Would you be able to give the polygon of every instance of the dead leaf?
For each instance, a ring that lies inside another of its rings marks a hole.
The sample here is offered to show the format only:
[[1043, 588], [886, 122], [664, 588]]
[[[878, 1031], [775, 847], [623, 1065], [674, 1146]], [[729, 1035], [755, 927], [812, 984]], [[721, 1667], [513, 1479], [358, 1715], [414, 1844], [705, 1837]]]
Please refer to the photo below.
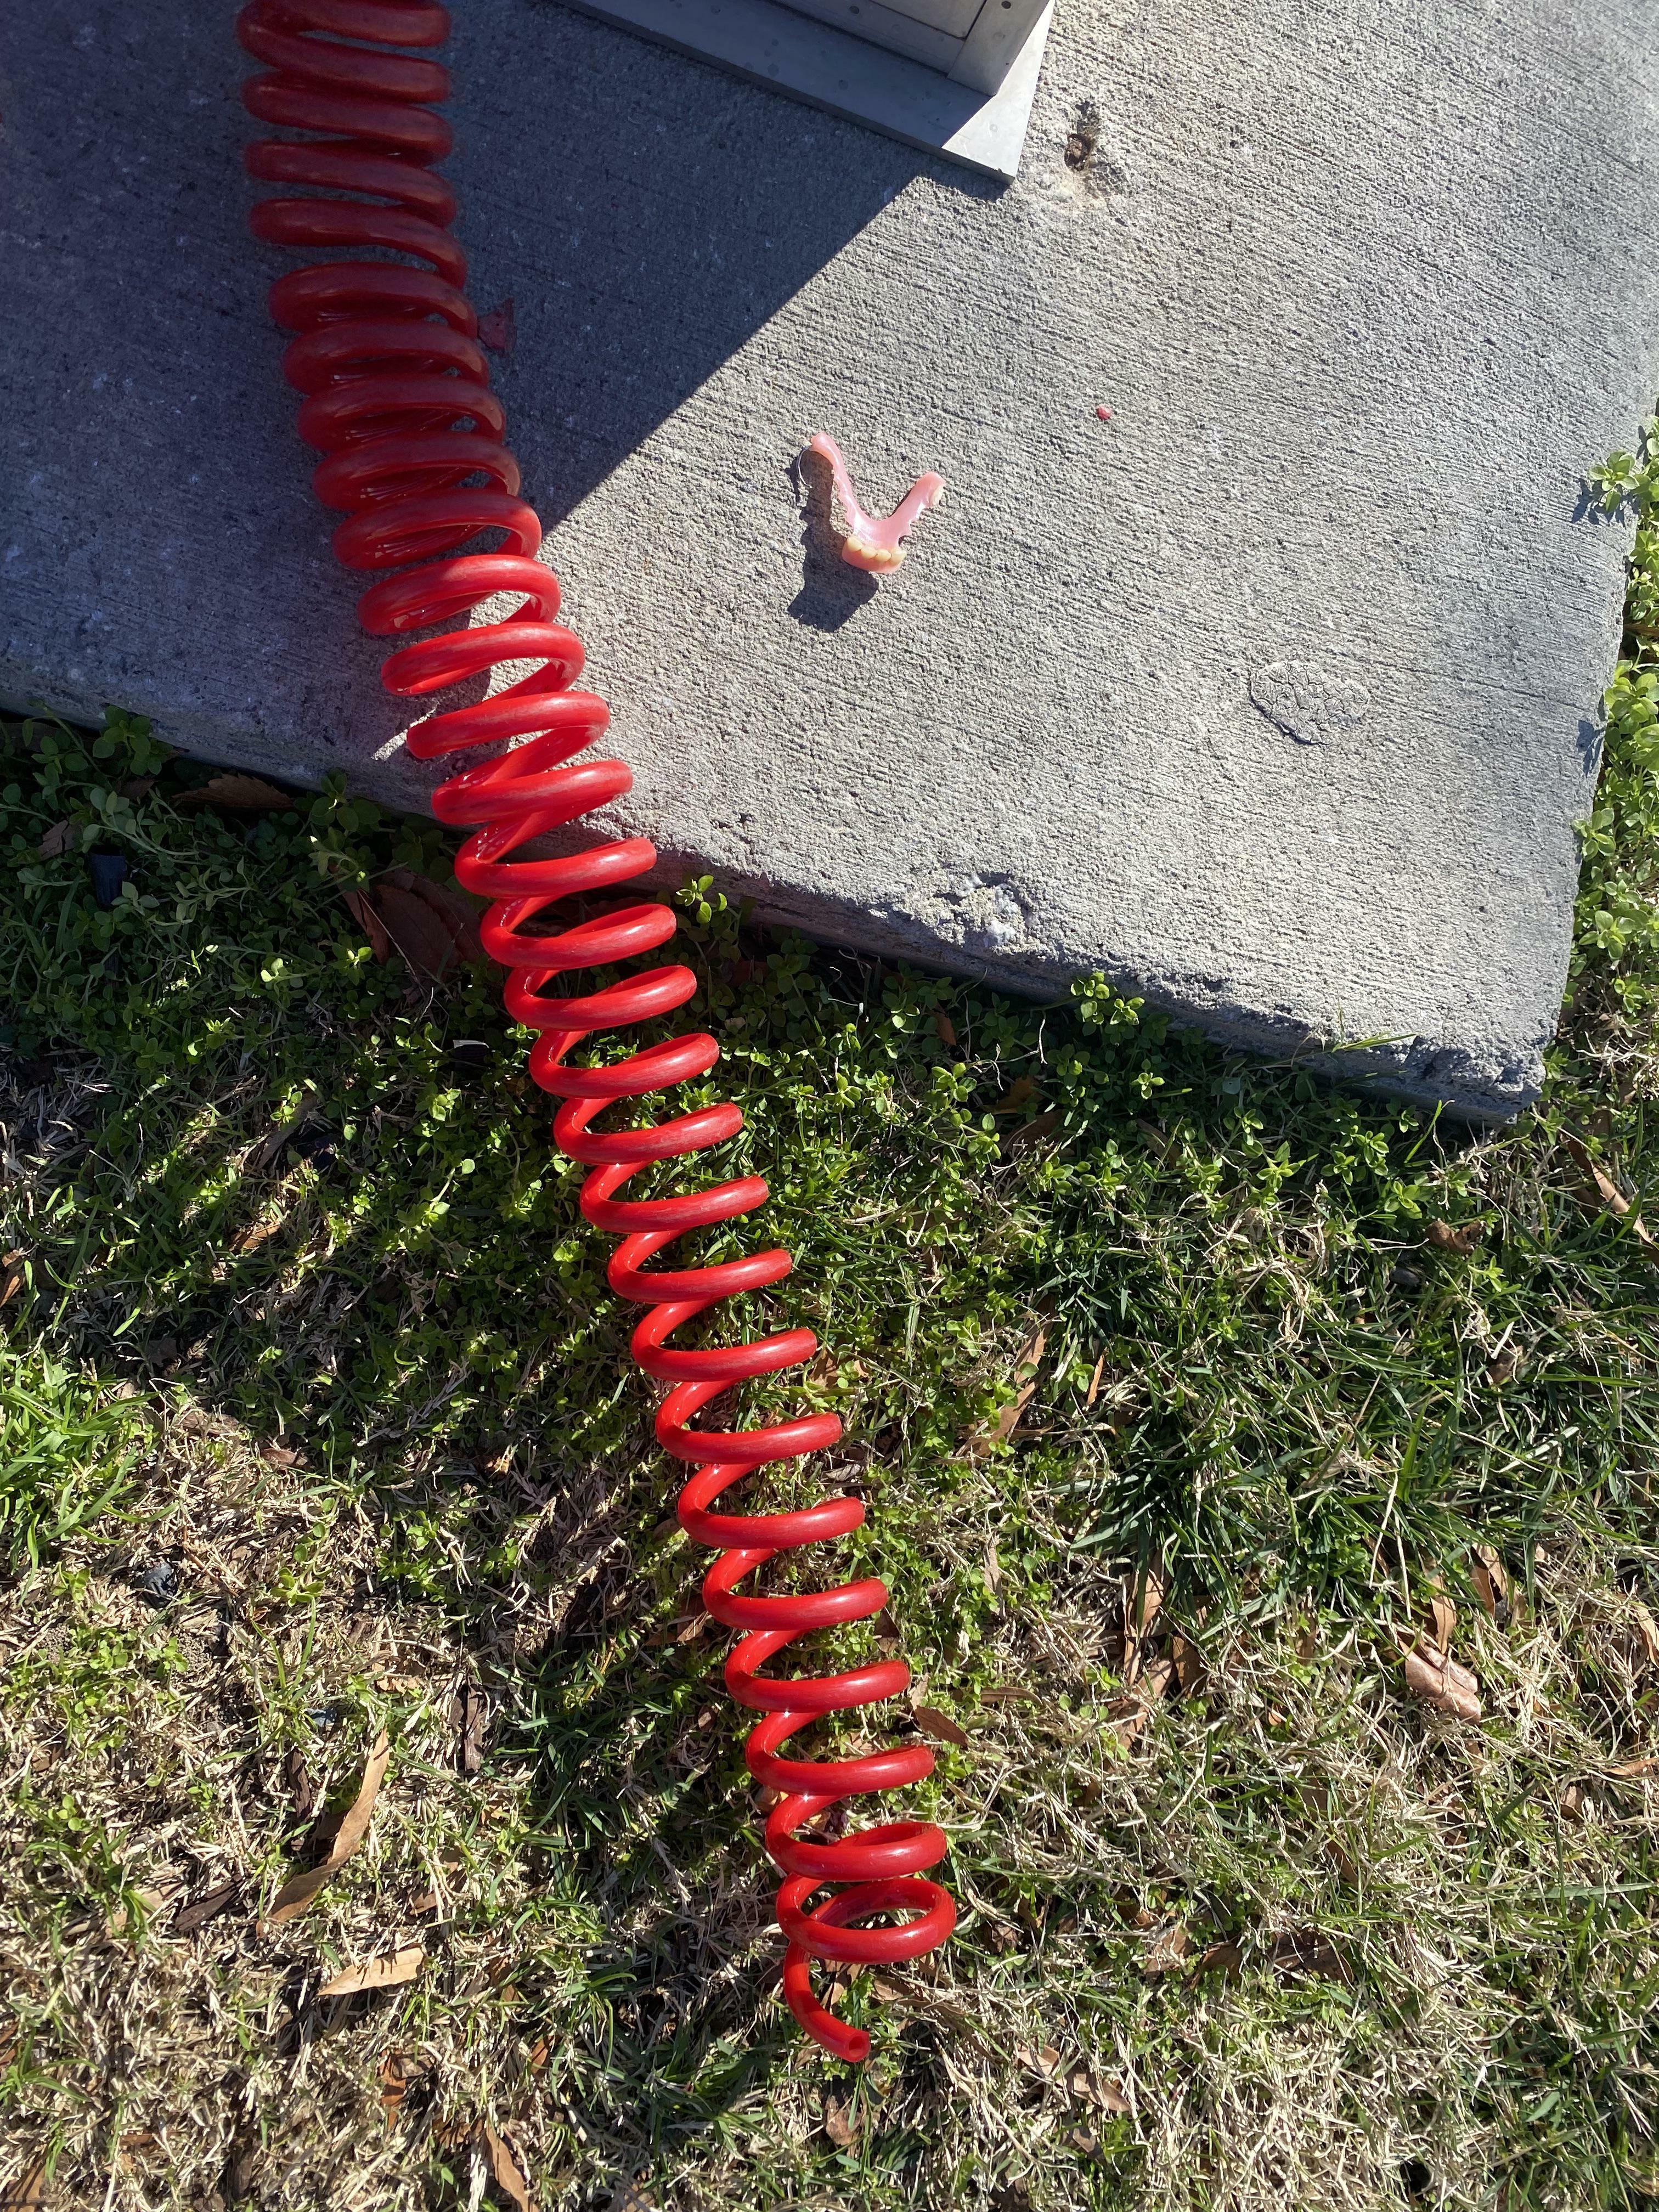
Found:
[[410, 1911], [412, 1915], [420, 1916], [437, 1911], [441, 1900], [436, 1888], [428, 1888], [413, 1899], [410, 1903]]
[[1493, 1387], [1501, 1387], [1513, 1379], [1520, 1366], [1520, 1355], [1512, 1349], [1506, 1349], [1493, 1355], [1486, 1363], [1487, 1379]]
[[1018, 1112], [1036, 1097], [1036, 1084], [1030, 1077], [1023, 1077], [1017, 1079], [990, 1110], [999, 1115]]
[[1133, 1583], [1125, 1585], [1123, 1678], [1126, 1688], [1132, 1687], [1139, 1677], [1146, 1659], [1150, 1634], [1163, 1605], [1164, 1589], [1160, 1577], [1151, 1568], [1142, 1568]]
[[1097, 1360], [1092, 1373], [1085, 1395], [1085, 1404], [1086, 1408], [1091, 1408], [1097, 1401], [1106, 1361], [1106, 1355], [1103, 1352]]
[[1054, 2078], [1057, 2075], [1062, 2063], [1062, 2054], [1056, 2046], [1048, 2045], [1037, 2050], [1024, 2047], [1018, 2055], [1021, 2062], [1030, 2069], [1047, 2079]]
[[1126, 1592], [1126, 1620], [1132, 1633], [1139, 1640], [1144, 1640], [1150, 1632], [1162, 1607], [1164, 1592], [1161, 1578], [1154, 1570], [1145, 1567], [1139, 1575], [1133, 1586]]
[[293, 811], [295, 801], [286, 792], [258, 777], [241, 772], [228, 772], [214, 776], [204, 784], [177, 793], [173, 801], [175, 810], [188, 812], [205, 806], [232, 812]]
[[0, 2199], [0, 2212], [35, 2212], [43, 2203], [47, 2177], [47, 2165], [44, 2160], [37, 2163], [25, 2166], [8, 2185]]
[[1430, 1617], [1430, 1634], [1431, 1642], [1443, 1651], [1449, 1651], [1457, 1618], [1455, 1605], [1443, 1593], [1437, 1593], [1431, 1596], [1427, 1610]]
[[157, 780], [155, 775], [144, 775], [125, 780], [118, 787], [120, 796], [135, 802], [146, 797], [154, 787]]
[[656, 2207], [635, 2179], [625, 2178], [619, 2183], [605, 2212], [656, 2212]]
[[[1593, 1156], [1581, 1139], [1568, 1135], [1563, 1141], [1588, 1178], [1601, 1200], [1618, 1218], [1632, 1217], [1631, 1202], [1608, 1173]], [[1639, 1214], [1631, 1218], [1632, 1232], [1644, 1248], [1656, 1249], [1656, 1242]]]
[[1073, 2069], [1066, 2084], [1074, 2099], [1091, 2104], [1111, 2117], [1127, 2116], [1132, 2111], [1131, 2103], [1124, 2094], [1121, 2081], [1115, 2077], [1099, 2080], [1083, 2066]]
[[844, 2151], [851, 2151], [855, 2148], [860, 2138], [860, 2130], [850, 2107], [831, 2103], [827, 2108], [824, 2121], [824, 2132], [836, 2147]]
[[292, 1817], [295, 1823], [309, 1820], [315, 1809], [316, 1799], [314, 1788], [302, 1753], [295, 1747], [287, 1753], [283, 1764], [283, 1778], [292, 1800]]
[[1049, 1109], [1012, 1131], [1006, 1139], [1006, 1147], [1010, 1156], [1054, 1134], [1060, 1126], [1060, 1117], [1058, 1109]]
[[385, 2059], [380, 2071], [380, 2092], [384, 2118], [389, 2124], [399, 2116], [402, 2103], [410, 2086], [420, 2080], [425, 2070], [418, 2059], [410, 2055], [392, 2053]]
[[1494, 1621], [1499, 1621], [1501, 1611], [1508, 1607], [1508, 1580], [1500, 1558], [1494, 1547], [1486, 1544], [1477, 1544], [1473, 1547], [1470, 1579], [1480, 1606]]
[[1166, 1692], [1175, 1672], [1171, 1660], [1164, 1658], [1152, 1661], [1139, 1677], [1130, 1709], [1110, 1726], [1110, 1732], [1125, 1750], [1132, 1747], [1152, 1716], [1152, 1711]]
[[1425, 1240], [1433, 1249], [1465, 1256], [1477, 1247], [1484, 1235], [1485, 1223], [1471, 1222], [1456, 1228], [1443, 1221], [1436, 1221], [1426, 1225]]
[[1235, 1977], [1242, 1971], [1243, 1954], [1239, 1945], [1231, 1940], [1223, 1940], [1208, 1945], [1198, 1960], [1197, 1971], [1200, 1976], [1211, 1972], [1219, 1972], [1227, 1977]]
[[1474, 1673], [1443, 1652], [1420, 1641], [1405, 1653], [1404, 1667], [1406, 1684], [1413, 1695], [1451, 1717], [1468, 1722], [1479, 1721], [1483, 1714], [1477, 1679]]
[[391, 957], [392, 940], [382, 921], [368, 895], [356, 888], [343, 888], [341, 893], [342, 899], [368, 939], [373, 955], [378, 963], [384, 966]]
[[487, 959], [480, 933], [478, 911], [458, 883], [441, 884], [418, 872], [397, 867], [388, 872], [386, 880], [387, 886], [409, 891], [423, 902], [435, 916], [453, 933], [460, 957], [470, 962], [484, 963]]
[[22, 1290], [26, 1282], [25, 1252], [19, 1247], [6, 1253], [0, 1260], [0, 1310], [10, 1303]]
[[957, 1032], [953, 1024], [946, 1014], [941, 1011], [934, 1012], [933, 1025], [941, 1042], [948, 1048], [955, 1048], [957, 1042]]
[[533, 2212], [533, 2203], [527, 2178], [510, 2148], [487, 2121], [481, 2129], [487, 2167], [490, 2177], [520, 2212]]
[[1207, 1670], [1201, 1650], [1185, 1635], [1177, 1631], [1172, 1634], [1170, 1656], [1179, 1686], [1183, 1693], [1190, 1695], [1203, 1684]]
[[456, 1759], [458, 1770], [463, 1776], [476, 1776], [483, 1764], [484, 1735], [488, 1724], [489, 1710], [488, 1695], [480, 1685], [464, 1683], [454, 1698], [452, 1718], [458, 1735]]
[[927, 1705], [917, 1705], [912, 1708], [912, 1717], [923, 1734], [936, 1741], [949, 1743], [961, 1748], [971, 1747], [971, 1737], [950, 1715]]
[[413, 892], [388, 883], [379, 887], [375, 898], [380, 918], [396, 949], [417, 981], [437, 981], [460, 959], [454, 931], [430, 905]]
[[233, 1879], [185, 1904], [173, 1917], [173, 1932], [179, 1936], [192, 1934], [222, 1913], [235, 1901], [240, 1892], [240, 1882]]
[[1633, 1613], [1637, 1630], [1644, 1648], [1647, 1662], [1650, 1666], [1659, 1669], [1659, 1626], [1648, 1607], [1638, 1600], [1633, 1602]]
[[991, 1431], [979, 1432], [981, 1442], [1005, 1442], [1012, 1436], [1026, 1408], [1036, 1394], [1036, 1383], [1034, 1380], [1025, 1384], [1012, 1400], [1001, 1408]]
[[1155, 1932], [1143, 1947], [1140, 1968], [1143, 1974], [1156, 1975], [1175, 1972], [1188, 1955], [1190, 1940], [1183, 1925], [1177, 1922], [1167, 1925]]
[[40, 859], [49, 860], [62, 856], [70, 848], [77, 835], [76, 825], [66, 819], [52, 824], [40, 839], [37, 850]]
[[402, 1985], [416, 1978], [427, 1957], [422, 1946], [413, 1946], [377, 1957], [341, 1971], [319, 1989], [319, 1999], [338, 1999], [361, 1993]]
[[325, 1859], [319, 1866], [291, 1876], [279, 1892], [266, 1918], [268, 1926], [278, 1925], [303, 1913], [325, 1883], [354, 1855], [366, 1837], [389, 1759], [389, 1741], [382, 1730], [368, 1756], [358, 1796], [345, 1814]]
[[1283, 1972], [1312, 1975], [1345, 1982], [1350, 1978], [1347, 1967], [1329, 1939], [1315, 1929], [1299, 1928], [1283, 1932], [1273, 1939], [1268, 1955], [1270, 1965]]

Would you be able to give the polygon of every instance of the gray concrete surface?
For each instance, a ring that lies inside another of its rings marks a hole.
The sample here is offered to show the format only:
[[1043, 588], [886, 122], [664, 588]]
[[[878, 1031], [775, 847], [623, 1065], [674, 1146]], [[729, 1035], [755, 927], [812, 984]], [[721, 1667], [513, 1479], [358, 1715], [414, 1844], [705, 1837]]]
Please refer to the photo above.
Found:
[[[1563, 983], [1580, 817], [1594, 783], [1597, 699], [1614, 659], [1625, 535], [1579, 512], [1582, 471], [1633, 434], [1659, 383], [1658, 31], [1650, 0], [1251, 1], [1060, 0], [1020, 181], [1005, 190], [538, 0], [471, 0], [452, 45], [462, 228], [480, 307], [514, 299], [518, 349], [498, 371], [515, 446], [638, 787], [626, 818], [819, 932], [1042, 991], [1097, 966], [1224, 1037], [1271, 1052], [1347, 1045], [1337, 1064], [1477, 1114], [1505, 1113], [1534, 1093]], [[246, 240], [232, 12], [147, 0], [33, 0], [3, 33], [3, 692], [81, 715], [119, 702], [200, 754], [307, 781], [334, 767], [393, 804], [418, 806], [433, 777], [405, 759], [308, 480], [262, 295], [285, 258]], [[836, 562], [791, 459], [819, 427], [842, 439], [870, 504], [931, 465], [951, 486], [900, 575], [878, 586]], [[1081, 173], [1062, 155], [1083, 102], [1099, 111], [1099, 148]]]

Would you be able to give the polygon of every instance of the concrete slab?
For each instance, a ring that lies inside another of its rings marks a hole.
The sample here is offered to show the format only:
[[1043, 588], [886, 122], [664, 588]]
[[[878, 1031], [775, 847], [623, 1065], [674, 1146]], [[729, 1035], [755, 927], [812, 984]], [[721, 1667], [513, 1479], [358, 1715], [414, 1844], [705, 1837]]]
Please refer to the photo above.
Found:
[[[1578, 512], [1581, 471], [1632, 434], [1659, 381], [1659, 137], [1651, 0], [1337, 0], [1212, 9], [1191, 0], [1060, 0], [1020, 181], [1006, 190], [538, 0], [477, 0], [457, 15], [454, 177], [479, 305], [516, 301], [518, 349], [499, 370], [514, 441], [638, 785], [628, 820], [819, 932], [1042, 990], [1098, 966], [1222, 1036], [1270, 1051], [1370, 1039], [1340, 1063], [1476, 1114], [1508, 1112], [1533, 1094], [1559, 998], [1575, 877], [1573, 823], [1590, 803], [1598, 695], [1615, 657], [1624, 537]], [[3, 690], [80, 714], [118, 702], [204, 756], [309, 779], [336, 765], [392, 803], [418, 805], [432, 779], [405, 759], [315, 503], [261, 301], [281, 258], [249, 243], [228, 20], [159, 0], [35, 0], [0, 33], [4, 106]], [[871, 503], [931, 465], [951, 487], [901, 574], [878, 586], [836, 562], [790, 461], [816, 428], [840, 436]], [[1081, 170], [1063, 157], [1086, 105], [1099, 143]]]

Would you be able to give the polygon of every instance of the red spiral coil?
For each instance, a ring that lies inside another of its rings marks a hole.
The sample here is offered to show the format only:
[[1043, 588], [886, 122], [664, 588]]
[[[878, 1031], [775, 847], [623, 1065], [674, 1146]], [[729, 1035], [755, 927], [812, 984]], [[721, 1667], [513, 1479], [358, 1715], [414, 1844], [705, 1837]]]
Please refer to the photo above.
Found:
[[[906, 1820], [817, 1841], [801, 1831], [838, 1803], [921, 1780], [935, 1763], [921, 1744], [836, 1761], [783, 1756], [787, 1740], [821, 1716], [888, 1699], [908, 1686], [906, 1662], [887, 1660], [827, 1677], [779, 1679], [761, 1669], [803, 1634], [878, 1613], [889, 1593], [874, 1577], [806, 1595], [744, 1594], [740, 1586], [780, 1553], [845, 1535], [865, 1520], [863, 1503], [842, 1496], [796, 1512], [744, 1515], [715, 1510], [725, 1492], [757, 1470], [834, 1445], [842, 1430], [833, 1413], [728, 1433], [691, 1426], [695, 1415], [738, 1383], [803, 1365], [817, 1350], [813, 1333], [797, 1328], [725, 1348], [682, 1349], [672, 1337], [720, 1300], [781, 1281], [793, 1263], [781, 1248], [718, 1265], [669, 1269], [647, 1264], [686, 1234], [747, 1214], [769, 1195], [759, 1176], [646, 1201], [617, 1195], [647, 1164], [702, 1151], [740, 1130], [741, 1110], [724, 1103], [619, 1131], [592, 1127], [605, 1108], [703, 1076], [720, 1057], [714, 1037], [690, 1032], [599, 1069], [569, 1064], [570, 1052], [599, 1031], [653, 1019], [692, 998], [696, 979], [686, 966], [657, 966], [579, 997], [545, 994], [560, 975], [654, 951], [676, 933], [673, 912], [661, 904], [625, 905], [550, 935], [532, 933], [536, 916], [563, 897], [618, 887], [652, 866], [655, 849], [639, 837], [611, 841], [559, 859], [514, 860], [517, 849], [627, 793], [631, 772], [616, 759], [567, 765], [606, 731], [605, 702], [571, 686], [584, 662], [580, 641], [556, 621], [559, 586], [537, 555], [542, 528], [525, 501], [464, 284], [465, 260], [450, 230], [455, 195], [430, 167], [451, 149], [451, 132], [430, 105], [447, 97], [448, 74], [434, 62], [387, 49], [436, 47], [448, 35], [447, 12], [422, 0], [252, 0], [237, 20], [240, 42], [268, 69], [244, 86], [245, 106], [263, 122], [319, 135], [252, 144], [246, 165], [255, 178], [301, 191], [258, 203], [250, 220], [256, 236], [283, 246], [390, 252], [407, 260], [337, 259], [301, 268], [273, 285], [271, 313], [295, 336], [283, 358], [305, 440], [325, 456], [313, 479], [323, 502], [343, 514], [332, 544], [347, 567], [390, 574], [363, 593], [358, 613], [371, 635], [398, 637], [460, 617], [500, 592], [523, 594], [510, 618], [404, 645], [382, 664], [385, 687], [398, 696], [423, 696], [507, 663], [540, 662], [535, 672], [478, 703], [431, 715], [408, 732], [416, 758], [524, 739], [451, 777], [433, 795], [440, 819], [470, 830], [455, 863], [459, 882], [495, 902], [482, 927], [486, 950], [507, 969], [507, 1009], [539, 1035], [529, 1063], [536, 1083], [560, 1099], [553, 1134], [564, 1154], [591, 1167], [580, 1199], [586, 1218], [623, 1239], [607, 1271], [616, 1293], [650, 1307], [631, 1339], [639, 1365], [671, 1386], [655, 1421], [665, 1449], [696, 1468], [679, 1497], [679, 1522], [693, 1540], [720, 1552], [702, 1586], [709, 1613], [742, 1634], [724, 1670], [732, 1697], [763, 1715], [747, 1739], [749, 1771], [781, 1797], [767, 1820], [766, 1845], [786, 1877], [777, 1893], [787, 2001], [802, 2027], [839, 2058], [863, 2060], [870, 2037], [837, 2020], [813, 1994], [810, 1960], [884, 1964], [933, 1950], [955, 1924], [949, 1893], [922, 1875], [948, 1848], [937, 1826]], [[465, 555], [456, 550], [489, 529], [504, 532], [503, 550]]]

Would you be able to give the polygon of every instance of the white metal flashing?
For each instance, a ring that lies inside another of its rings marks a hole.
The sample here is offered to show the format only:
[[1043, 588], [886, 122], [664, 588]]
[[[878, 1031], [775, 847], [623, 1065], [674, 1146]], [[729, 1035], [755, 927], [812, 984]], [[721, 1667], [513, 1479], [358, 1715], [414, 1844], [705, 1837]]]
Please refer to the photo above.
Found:
[[[1054, 10], [1048, 0], [1010, 61], [1001, 16], [1018, 21], [1024, 12], [1016, 1], [987, 0], [966, 38], [953, 40], [913, 20], [902, 25], [913, 53], [896, 52], [836, 26], [852, 18], [854, 0], [811, 0], [812, 15], [775, 0], [569, 0], [585, 12], [904, 142], [1008, 180], [1016, 176]], [[865, 15], [892, 27], [915, 11], [914, 0], [899, 10], [859, 0]], [[1004, 72], [993, 92], [961, 80], [969, 74], [985, 82], [1000, 67]], [[914, 57], [925, 41], [934, 64]]]

